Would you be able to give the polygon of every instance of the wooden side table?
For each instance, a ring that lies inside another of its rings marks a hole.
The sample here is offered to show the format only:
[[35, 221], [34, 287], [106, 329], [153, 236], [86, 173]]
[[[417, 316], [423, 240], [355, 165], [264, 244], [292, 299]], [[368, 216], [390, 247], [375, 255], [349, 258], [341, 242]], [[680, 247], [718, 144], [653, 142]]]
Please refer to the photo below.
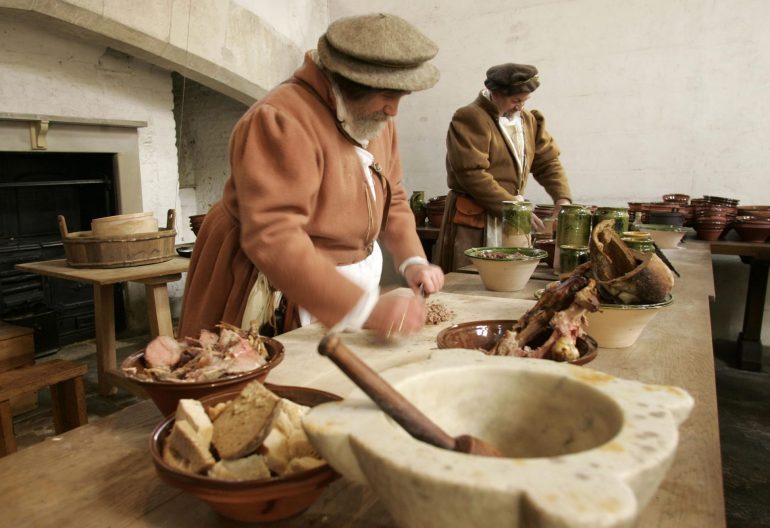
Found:
[[170, 260], [162, 263], [122, 268], [100, 269], [72, 268], [68, 266], [65, 259], [17, 264], [17, 269], [48, 276], [92, 284], [94, 290], [95, 325], [97, 357], [98, 392], [103, 395], [113, 394], [118, 386], [138, 396], [146, 396], [137, 392], [137, 387], [133, 384], [127, 383], [122, 374], [117, 370], [114, 307], [114, 284], [125, 282], [138, 282], [145, 285], [149, 323], [152, 337], [163, 335], [173, 336], [173, 325], [170, 312], [167, 284], [179, 280], [189, 266], [189, 258], [174, 257]]
[[741, 369], [753, 371], [761, 371], [763, 346], [761, 342], [761, 334], [770, 263], [770, 243], [755, 243], [724, 241], [711, 242], [711, 254], [734, 255], [739, 256], [743, 262], [750, 266], [748, 287], [745, 305], [743, 327], [737, 339], [739, 365]]

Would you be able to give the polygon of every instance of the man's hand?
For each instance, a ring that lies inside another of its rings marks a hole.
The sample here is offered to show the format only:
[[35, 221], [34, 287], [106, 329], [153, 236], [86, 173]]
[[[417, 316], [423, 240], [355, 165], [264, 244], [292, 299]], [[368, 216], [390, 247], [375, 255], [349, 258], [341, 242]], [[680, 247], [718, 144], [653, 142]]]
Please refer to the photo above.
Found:
[[420, 285], [424, 294], [438, 293], [443, 288], [444, 282], [444, 275], [440, 267], [432, 264], [415, 264], [407, 267], [404, 271], [404, 276], [410, 288], [416, 292], [420, 291]]
[[426, 317], [425, 303], [422, 298], [414, 295], [404, 295], [403, 290], [399, 293], [398, 290], [382, 295], [375, 306], [364, 327], [371, 329], [374, 333], [383, 338], [389, 340], [418, 331], [424, 326]]
[[538, 216], [533, 213], [531, 216], [531, 227], [533, 233], [539, 233], [543, 231], [545, 227], [544, 223]]

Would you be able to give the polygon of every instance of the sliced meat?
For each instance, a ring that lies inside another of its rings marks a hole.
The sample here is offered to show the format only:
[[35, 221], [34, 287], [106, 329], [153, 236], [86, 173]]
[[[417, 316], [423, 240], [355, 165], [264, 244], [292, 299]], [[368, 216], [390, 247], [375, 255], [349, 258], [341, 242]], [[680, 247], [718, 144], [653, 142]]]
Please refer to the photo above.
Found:
[[145, 350], [144, 356], [146, 364], [151, 368], [164, 367], [172, 367], [180, 361], [183, 350], [183, 346], [170, 336], [158, 336], [149, 343]]

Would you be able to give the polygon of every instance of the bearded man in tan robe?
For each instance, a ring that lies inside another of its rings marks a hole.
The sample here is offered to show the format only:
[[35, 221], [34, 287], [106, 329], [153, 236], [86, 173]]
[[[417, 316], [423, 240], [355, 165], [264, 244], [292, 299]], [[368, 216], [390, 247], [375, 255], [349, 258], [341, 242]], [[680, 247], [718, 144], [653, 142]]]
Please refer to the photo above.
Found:
[[[378, 295], [382, 258], [379, 243], [384, 245], [409, 286], [429, 294], [443, 287], [443, 272], [426, 260], [403, 185], [397, 135], [394, 122], [402, 96], [431, 87], [438, 81], [438, 70], [428, 62], [438, 51], [435, 44], [402, 18], [380, 14], [345, 18], [333, 22], [293, 76], [251, 107], [236, 125], [230, 141], [231, 176], [226, 182], [222, 198], [207, 214], [196, 241], [187, 278], [179, 330], [179, 336], [197, 336], [202, 328], [211, 329], [221, 321], [246, 327], [253, 321], [279, 332], [317, 320], [332, 330], [358, 329], [365, 326], [382, 336], [411, 333], [425, 325], [425, 304], [418, 295]], [[285, 317], [283, 324], [272, 321], [276, 311]]]

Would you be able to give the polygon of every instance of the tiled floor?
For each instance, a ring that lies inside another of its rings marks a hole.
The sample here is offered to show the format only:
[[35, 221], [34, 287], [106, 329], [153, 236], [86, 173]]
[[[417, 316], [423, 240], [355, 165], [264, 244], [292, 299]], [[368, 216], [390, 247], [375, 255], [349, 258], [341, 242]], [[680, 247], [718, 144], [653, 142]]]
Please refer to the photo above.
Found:
[[[734, 368], [731, 355], [732, 343], [716, 341], [714, 345], [716, 356], [716, 374], [727, 520], [729, 528], [770, 528], [770, 417], [770, 353], [766, 350], [762, 373], [746, 372]], [[96, 393], [95, 345], [92, 340], [64, 347], [56, 357], [80, 361], [90, 365], [86, 383], [88, 416], [90, 423], [140, 400], [122, 391], [113, 396], [103, 397]], [[50, 412], [50, 399], [47, 391], [41, 391], [37, 409], [16, 417], [14, 421], [19, 449], [32, 445], [54, 435]], [[118, 344], [118, 361], [147, 344], [148, 336], [120, 340]]]

